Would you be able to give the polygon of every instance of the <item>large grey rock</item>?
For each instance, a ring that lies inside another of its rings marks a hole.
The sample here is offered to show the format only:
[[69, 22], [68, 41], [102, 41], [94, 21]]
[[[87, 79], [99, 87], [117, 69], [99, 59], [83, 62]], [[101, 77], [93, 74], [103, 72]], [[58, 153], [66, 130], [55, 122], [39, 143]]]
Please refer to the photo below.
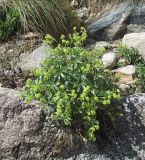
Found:
[[41, 61], [45, 59], [45, 58], [49, 56], [50, 47], [43, 44], [41, 46], [36, 49], [31, 53], [22, 53], [19, 58], [20, 60], [19, 64], [17, 65], [20, 66], [22, 70], [26, 70], [35, 69], [39, 67], [41, 63]]
[[145, 32], [141, 32], [143, 33], [134, 33], [126, 34], [123, 39], [122, 42], [123, 44], [128, 46], [129, 47], [133, 47], [139, 50], [140, 55], [142, 55], [145, 60]]
[[[108, 13], [106, 13], [100, 17], [96, 17], [97, 20], [96, 20], [89, 25], [88, 28], [88, 33], [90, 36], [91, 37], [98, 40], [114, 40], [120, 38], [122, 38], [124, 34], [128, 33], [133, 32], [139, 31], [140, 32], [145, 30], [144, 26], [145, 24], [145, 3], [140, 1], [133, 2], [132, 0], [130, 1], [131, 0], [124, 2], [114, 7], [112, 7]], [[135, 26], [136, 24], [136, 28]]]
[[110, 12], [88, 26], [88, 31], [89, 35], [95, 38], [96, 39], [115, 39], [121, 34], [123, 34], [125, 29], [124, 24], [126, 20], [127, 20], [131, 13], [132, 9], [132, 7], [127, 3], [123, 3], [118, 6], [112, 9], [111, 10]]
[[[18, 92], [10, 89], [0, 88], [0, 159], [3, 160], [27, 160], [25, 159], [32, 160], [47, 160], [54, 159], [52, 155], [64, 155], [71, 148], [72, 142], [74, 143], [78, 142], [77, 138], [72, 136], [68, 131], [64, 132], [57, 124], [53, 123], [50, 119], [50, 114], [49, 110], [41, 110], [39, 106], [26, 105], [20, 100], [18, 96]], [[76, 146], [80, 144], [80, 143], [74, 145]], [[75, 149], [73, 152], [75, 153]]]
[[18, 97], [18, 92], [14, 90], [2, 88], [0, 90], [0, 159], [3, 160], [34, 160], [61, 160], [66, 159], [70, 160], [74, 159], [79, 160], [125, 160], [130, 160], [145, 159], [145, 139], [144, 135], [145, 131], [145, 94], [135, 95], [128, 97], [122, 99], [119, 104], [122, 108], [123, 116], [117, 119], [115, 123], [113, 132], [107, 131], [106, 133], [112, 137], [109, 142], [104, 140], [107, 134], [102, 135], [103, 141], [97, 145], [97, 144], [82, 144], [76, 136], [67, 130], [62, 130], [59, 125], [51, 121], [50, 116], [49, 110], [42, 110], [36, 106], [25, 105]]

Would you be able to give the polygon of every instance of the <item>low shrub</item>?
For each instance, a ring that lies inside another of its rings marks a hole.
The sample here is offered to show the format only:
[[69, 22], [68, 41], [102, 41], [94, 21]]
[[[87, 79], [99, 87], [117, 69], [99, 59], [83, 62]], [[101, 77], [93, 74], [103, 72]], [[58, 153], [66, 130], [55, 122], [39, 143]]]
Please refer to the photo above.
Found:
[[[102, 61], [97, 56], [100, 55], [99, 50], [95, 52], [88, 51], [82, 47], [83, 43], [86, 39], [87, 36], [85, 28], [81, 28], [80, 34], [76, 32], [76, 28], [74, 28], [74, 33], [69, 35], [68, 41], [63, 34], [61, 37], [61, 43], [56, 47], [51, 50], [51, 54], [49, 58], [45, 59], [42, 63], [40, 68], [34, 71], [34, 79], [29, 79], [26, 84], [21, 93], [21, 97], [23, 97], [27, 103], [31, 102], [33, 100], [38, 100], [42, 106], [48, 107], [49, 106], [52, 112], [52, 118], [60, 122], [63, 126], [67, 126], [72, 127], [82, 136], [84, 140], [88, 140], [95, 141], [95, 134], [98, 129], [99, 131], [100, 124], [99, 117], [107, 115], [112, 121], [118, 113], [113, 111], [118, 108], [111, 105], [112, 100], [119, 100], [120, 98], [119, 90], [115, 84], [115, 79], [111, 73], [103, 67]], [[45, 41], [47, 44], [52, 45], [55, 40], [51, 35], [47, 35]]]
[[143, 64], [144, 62], [144, 60], [142, 56], [140, 55], [138, 50], [132, 47], [130, 48], [126, 46], [121, 44], [122, 45], [119, 45], [117, 49], [117, 53], [121, 55], [123, 57], [131, 64], [135, 64], [135, 65], [139, 64]]

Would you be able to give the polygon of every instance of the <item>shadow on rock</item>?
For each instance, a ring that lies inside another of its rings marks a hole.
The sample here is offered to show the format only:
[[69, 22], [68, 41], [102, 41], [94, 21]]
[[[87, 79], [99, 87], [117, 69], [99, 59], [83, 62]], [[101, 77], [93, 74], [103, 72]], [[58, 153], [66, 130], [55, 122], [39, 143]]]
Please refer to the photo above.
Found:
[[[96, 144], [89, 144], [83, 145], [83, 147], [78, 150], [77, 155], [73, 155], [69, 160], [73, 159], [80, 160], [80, 159], [85, 160], [95, 160], [93, 159], [102, 160], [130, 160], [128, 159], [135, 160], [140, 160], [145, 159], [145, 107], [145, 94], [141, 94], [139, 95], [135, 95], [125, 98], [121, 99], [120, 106], [122, 106], [123, 114], [123, 116], [117, 119], [115, 123], [115, 127], [110, 131], [108, 130], [109, 133], [107, 135], [111, 133], [113, 133], [107, 142], [105, 136], [104, 139], [106, 140], [103, 140]], [[103, 139], [103, 135], [101, 138]]]

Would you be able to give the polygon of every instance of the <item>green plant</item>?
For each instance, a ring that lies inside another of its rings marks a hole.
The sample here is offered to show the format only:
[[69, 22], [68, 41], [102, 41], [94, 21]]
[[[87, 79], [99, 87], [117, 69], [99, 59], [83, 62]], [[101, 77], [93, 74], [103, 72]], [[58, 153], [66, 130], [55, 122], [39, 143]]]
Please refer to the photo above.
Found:
[[6, 14], [9, 9], [13, 9], [17, 11], [19, 15], [20, 21], [23, 27], [23, 30], [26, 31], [31, 31], [39, 33], [42, 36], [46, 35], [48, 33], [52, 35], [56, 38], [57, 38], [62, 34], [67, 34], [69, 31], [71, 27], [70, 25], [71, 21], [71, 18], [76, 20], [75, 16], [74, 14], [72, 18], [71, 11], [72, 10], [68, 2], [68, 0], [10, 0], [6, 0], [4, 1], [2, 0], [2, 2], [0, 2], [6, 12]]
[[[44, 106], [50, 106], [52, 113], [52, 118], [58, 121], [62, 124], [66, 126], [70, 126], [76, 129], [84, 139], [87, 139], [93, 141], [95, 140], [95, 134], [99, 127], [99, 116], [103, 116], [106, 115], [112, 119], [116, 116], [114, 110], [118, 107], [113, 107], [111, 103], [113, 99], [119, 100], [120, 98], [119, 90], [118, 90], [115, 84], [115, 80], [112, 74], [108, 70], [104, 69], [101, 59], [98, 58], [98, 52], [94, 52], [88, 51], [82, 47], [83, 43], [86, 39], [87, 36], [85, 28], [81, 28], [81, 32], [79, 33], [76, 32], [76, 28], [74, 28], [74, 33], [69, 35], [68, 41], [63, 34], [61, 37], [61, 43], [56, 47], [51, 50], [51, 54], [49, 58], [45, 59], [42, 63], [40, 68], [34, 71], [34, 79], [29, 79], [26, 84], [26, 85], [21, 93], [21, 95], [25, 100], [28, 103], [33, 100], [37, 100]], [[52, 45], [55, 40], [51, 35], [47, 35], [45, 41], [47, 44]], [[99, 113], [105, 113], [103, 114], [99, 115]]]
[[117, 53], [121, 55], [123, 57], [128, 61], [131, 63], [129, 64], [135, 64], [135, 65], [139, 64], [143, 64], [144, 62], [144, 60], [142, 56], [140, 55], [138, 50], [132, 47], [130, 48], [124, 45], [119, 45], [119, 47], [117, 49]]
[[20, 29], [20, 21], [19, 12], [18, 14], [17, 10], [13, 9], [11, 9], [6, 12], [8, 13], [3, 13], [3, 17], [5, 18], [0, 19], [0, 40], [7, 40], [11, 35], [18, 30], [19, 27]]
[[[145, 92], [145, 62], [142, 56], [140, 55], [138, 50], [132, 47], [130, 48], [124, 45], [120, 45], [117, 49], [117, 52], [131, 64], [135, 65], [136, 67], [136, 72], [137, 82], [138, 90], [141, 92]], [[120, 66], [120, 64], [117, 65]]]
[[145, 64], [139, 64], [136, 66], [137, 78], [137, 84], [139, 88], [139, 91], [144, 92], [145, 92]]

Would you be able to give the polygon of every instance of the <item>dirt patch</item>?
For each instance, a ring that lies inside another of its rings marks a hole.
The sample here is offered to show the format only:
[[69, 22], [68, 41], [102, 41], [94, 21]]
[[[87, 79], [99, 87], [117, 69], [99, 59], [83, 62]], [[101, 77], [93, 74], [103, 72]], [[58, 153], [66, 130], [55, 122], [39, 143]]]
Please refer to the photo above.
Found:
[[26, 80], [28, 77], [28, 72], [26, 73], [22, 73], [21, 68], [17, 67], [17, 63], [18, 64], [20, 60], [19, 58], [22, 53], [30, 53], [42, 43], [42, 40], [37, 37], [32, 36], [32, 37], [25, 35], [20, 37], [19, 37], [7, 42], [3, 43], [0, 44], [0, 83], [2, 83], [2, 87], [15, 88], [20, 88], [24, 85]]

